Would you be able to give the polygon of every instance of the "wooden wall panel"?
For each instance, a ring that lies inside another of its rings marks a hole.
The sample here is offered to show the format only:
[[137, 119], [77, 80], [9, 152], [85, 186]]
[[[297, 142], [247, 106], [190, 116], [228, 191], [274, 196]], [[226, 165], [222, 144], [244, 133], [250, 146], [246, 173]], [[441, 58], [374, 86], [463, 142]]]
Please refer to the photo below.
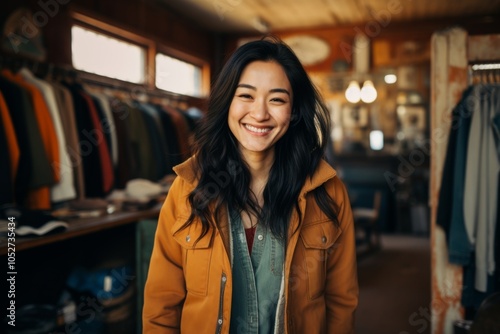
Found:
[[89, 3], [84, 0], [72, 0], [72, 9], [83, 10], [91, 15], [93, 14], [100, 17], [104, 20], [108, 20], [110, 24], [117, 23], [122, 28], [129, 30], [135, 33], [144, 35], [168, 46], [190, 54], [194, 56], [208, 60], [212, 58], [213, 34], [205, 30], [196, 23], [184, 18], [178, 14], [161, 5], [148, 1], [127, 0], [121, 1], [104, 0], [94, 3]]
[[51, 1], [21, 0], [19, 1], [2, 1], [0, 5], [0, 22], [2, 26], [9, 14], [17, 8], [27, 6], [35, 13], [39, 12], [47, 13], [40, 3], [51, 3], [59, 5], [54, 14], [50, 13], [47, 23], [40, 27], [43, 31], [48, 51], [48, 61], [60, 64], [71, 64], [71, 11], [75, 10], [104, 22], [156, 41], [159, 43], [210, 63], [214, 62], [214, 42], [216, 35], [205, 30], [196, 23], [184, 18], [166, 7], [151, 1], [139, 0], [125, 0], [121, 1], [103, 0], [99, 1], [77, 0], [57, 0]]
[[498, 62], [500, 59], [500, 35], [481, 35], [477, 36], [470, 36], [468, 42], [468, 57], [470, 62], [489, 61], [493, 61]]

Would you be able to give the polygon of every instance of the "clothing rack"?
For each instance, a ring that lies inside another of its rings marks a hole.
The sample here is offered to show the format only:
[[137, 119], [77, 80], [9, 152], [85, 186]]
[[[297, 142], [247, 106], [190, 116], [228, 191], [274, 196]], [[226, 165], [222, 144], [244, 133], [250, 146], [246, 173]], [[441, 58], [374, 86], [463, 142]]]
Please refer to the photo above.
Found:
[[431, 230], [431, 242], [432, 266], [431, 270], [432, 292], [431, 313], [433, 320], [431, 334], [442, 334], [451, 332], [454, 322], [463, 318], [465, 311], [462, 307], [461, 301], [463, 285], [463, 268], [449, 263], [447, 245], [445, 233], [437, 224], [436, 220], [442, 174], [447, 149], [448, 137], [442, 135], [448, 133], [452, 125], [457, 125], [452, 121], [451, 113], [466, 88], [475, 80], [481, 83], [488, 83], [492, 79], [497, 79], [495, 69], [473, 69], [473, 65], [496, 64], [500, 62], [500, 35], [470, 35], [463, 29], [459, 27], [455, 27], [434, 33], [431, 42], [431, 129], [431, 151], [430, 184]]
[[469, 84], [495, 84], [500, 83], [500, 63], [492, 63], [488, 62], [483, 64], [470, 64], [468, 67], [468, 80]]
[[146, 89], [75, 70], [70, 66], [61, 66], [8, 56], [0, 53], [0, 91], [2, 119], [3, 132], [1, 146], [3, 165], [1, 165], [2, 185], [8, 184], [2, 201], [18, 203], [31, 209], [47, 209], [75, 198], [104, 197], [114, 189], [124, 189], [128, 181], [141, 177], [155, 182], [169, 174], [172, 167], [191, 156], [190, 143], [191, 137], [201, 113], [173, 103], [179, 103], [185, 98]]
[[126, 82], [116, 79], [104, 77], [90, 73], [73, 69], [74, 77], [81, 81], [81, 82], [97, 88], [121, 91], [130, 95], [130, 98], [141, 100], [153, 98], [161, 99], [170, 103], [189, 102], [190, 97], [183, 95], [156, 89], [152, 89], [145, 86]]

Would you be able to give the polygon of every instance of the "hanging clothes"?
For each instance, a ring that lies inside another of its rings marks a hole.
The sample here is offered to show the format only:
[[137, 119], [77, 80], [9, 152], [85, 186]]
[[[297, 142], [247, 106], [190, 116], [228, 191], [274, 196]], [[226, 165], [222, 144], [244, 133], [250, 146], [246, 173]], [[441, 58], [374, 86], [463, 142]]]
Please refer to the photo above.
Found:
[[57, 169], [61, 179], [55, 185], [51, 187], [51, 203], [60, 202], [70, 200], [76, 198], [76, 194], [71, 163], [67, 148], [66, 140], [61, 119], [61, 113], [59, 109], [53, 88], [49, 83], [37, 78], [26, 68], [23, 68], [17, 73], [28, 82], [32, 84], [39, 89], [44, 99], [51, 117], [58, 143], [59, 163], [54, 162], [52, 165], [52, 169]]
[[108, 143], [105, 137], [105, 133], [102, 127], [102, 120], [103, 115], [98, 113], [98, 111], [91, 97], [83, 92], [79, 92], [86, 102], [92, 124], [92, 131], [86, 134], [90, 140], [97, 149], [99, 156], [100, 168], [102, 175], [102, 194], [104, 195], [108, 193], [112, 190], [114, 183], [114, 173]]
[[137, 101], [132, 101], [128, 103], [130, 107], [129, 113], [125, 119], [129, 133], [129, 138], [131, 142], [132, 152], [132, 156], [136, 161], [136, 166], [137, 168], [133, 176], [135, 178], [142, 178], [150, 180], [153, 180], [156, 174], [156, 168], [154, 158], [154, 154], [152, 142], [149, 132], [148, 125], [144, 118], [143, 114]]
[[465, 226], [470, 243], [475, 245], [476, 267], [475, 287], [479, 291], [485, 292], [487, 288], [488, 275], [493, 275], [495, 269], [494, 244], [496, 217], [499, 205], [498, 198], [498, 181], [500, 169], [500, 161], [495, 141], [495, 127], [494, 120], [500, 113], [500, 87], [495, 85], [478, 85], [480, 99], [474, 105], [468, 142], [466, 174], [463, 205], [464, 205]]
[[70, 159], [70, 164], [72, 169], [74, 184], [78, 199], [83, 199], [85, 196], [85, 187], [84, 180], [82, 156], [79, 143], [78, 135], [78, 131], [76, 123], [72, 96], [69, 90], [65, 87], [58, 83], [53, 81], [49, 81], [53, 88], [60, 111], [61, 120], [67, 145], [67, 149]]
[[13, 203], [15, 202], [14, 189], [14, 182], [18, 169], [20, 152], [18, 143], [11, 117], [6, 103], [2, 93], [0, 91], [0, 147], [2, 152], [8, 152], [8, 156], [1, 157], [0, 166], [0, 189], [3, 189], [0, 193], [0, 205], [4, 204]]
[[447, 236], [449, 261], [451, 263], [463, 266], [469, 264], [471, 253], [473, 249], [466, 232], [465, 227], [463, 207], [465, 180], [465, 169], [467, 158], [467, 145], [472, 114], [474, 103], [478, 98], [480, 93], [478, 88], [470, 88], [464, 92], [462, 98], [456, 107], [452, 110], [452, 122], [448, 142], [439, 197], [439, 203], [437, 217], [437, 224], [443, 227]]
[[145, 103], [140, 103], [139, 105], [143, 114], [144, 119], [148, 127], [156, 162], [155, 166], [156, 168], [154, 176], [151, 180], [154, 181], [158, 181], [168, 173], [167, 160], [168, 150], [165, 135], [162, 129], [160, 117], [157, 110], [152, 105]]
[[[28, 82], [19, 74], [14, 75], [12, 72], [5, 70], [3, 72], [6, 77], [26, 89], [31, 96], [32, 105], [33, 105], [38, 127], [42, 136], [42, 143], [51, 163], [51, 167], [55, 164], [60, 164], [59, 146], [55, 128], [48, 107], [42, 94], [36, 86]], [[59, 182], [60, 178], [60, 171], [56, 168], [51, 168], [55, 182]]]
[[179, 142], [179, 138], [176, 130], [176, 126], [170, 114], [165, 111], [161, 105], [154, 105], [158, 112], [160, 119], [163, 131], [166, 138], [168, 150], [167, 163], [167, 170], [169, 174], [174, 173], [172, 168], [183, 161]]
[[106, 124], [107, 120], [103, 119], [102, 113], [98, 111], [92, 98], [83, 88], [79, 83], [63, 83], [64, 86], [70, 90], [73, 103], [73, 109], [76, 122], [80, 152], [83, 164], [83, 168], [85, 195], [88, 198], [103, 197], [113, 189], [114, 185], [114, 171], [109, 147], [101, 124]]
[[452, 119], [442, 178], [437, 215], [437, 222], [445, 231], [447, 238], [449, 262], [464, 267], [462, 302], [463, 306], [477, 309], [486, 296], [492, 292], [500, 289], [499, 250], [499, 206], [500, 165], [499, 144], [500, 86], [492, 84], [471, 86], [467, 89], [452, 113]]
[[186, 110], [180, 109], [179, 101], [170, 101], [155, 93], [138, 101], [133, 101], [131, 92], [126, 89], [111, 87], [102, 89], [99, 84], [95, 85], [74, 75], [67, 75], [67, 71], [55, 72], [51, 66], [41, 77], [24, 67], [14, 72], [4, 67], [0, 72], [0, 110], [1, 182], [2, 191], [1, 204], [13, 204], [28, 209], [39, 209], [48, 210], [76, 199], [105, 197], [115, 188], [124, 188], [129, 180], [143, 178], [157, 182], [163, 180], [168, 174], [173, 174], [172, 168], [191, 156], [191, 140], [197, 121], [204, 114], [199, 110], [194, 110], [193, 116]]
[[109, 145], [113, 166], [115, 169], [118, 162], [118, 143], [117, 139], [116, 128], [110, 104], [108, 97], [103, 94], [92, 92], [87, 91], [89, 95], [93, 97], [95, 102], [100, 108], [104, 114], [105, 123], [102, 124], [103, 129], [109, 137]]
[[[12, 171], [11, 164], [9, 160], [1, 158], [0, 163], [0, 206], [14, 202], [14, 191], [13, 178], [11, 177]], [[8, 140], [8, 136], [6, 133], [6, 129], [4, 128], [3, 119], [0, 118], [0, 150], [3, 152], [7, 152], [9, 148]]]
[[130, 111], [130, 107], [118, 98], [114, 97], [110, 99], [110, 105], [116, 131], [117, 140], [118, 160], [115, 169], [115, 186], [119, 189], [124, 189], [128, 181], [132, 179], [134, 171], [137, 169], [136, 162], [132, 157], [132, 145], [129, 137], [129, 133], [126, 119]]
[[10, 114], [6, 103], [2, 93], [0, 91], [0, 116], [6, 140], [7, 148], [9, 155], [9, 159], [7, 159], [10, 165], [10, 176], [12, 180], [15, 180], [19, 164], [20, 152], [18, 141]]
[[190, 132], [188, 123], [184, 117], [179, 111], [180, 110], [168, 105], [166, 105], [162, 108], [168, 113], [175, 125], [175, 131], [180, 149], [181, 159], [183, 161], [189, 158], [190, 154], [190, 148], [188, 140]]
[[9, 71], [3, 70], [0, 79], [0, 90], [4, 95], [16, 133], [20, 150], [19, 166], [15, 183], [15, 194], [16, 204], [35, 209], [50, 209], [50, 189], [59, 179], [58, 171], [52, 169], [52, 164], [59, 161], [57, 140], [51, 118], [40, 92], [34, 87], [26, 83]]

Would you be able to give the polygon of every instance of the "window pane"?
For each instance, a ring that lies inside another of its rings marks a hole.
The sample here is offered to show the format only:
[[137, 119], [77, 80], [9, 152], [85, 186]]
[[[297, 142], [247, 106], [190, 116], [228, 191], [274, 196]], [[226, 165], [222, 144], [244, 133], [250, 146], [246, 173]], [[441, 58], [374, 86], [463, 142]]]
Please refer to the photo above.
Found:
[[72, 26], [72, 54], [73, 66], [77, 69], [92, 73], [135, 83], [143, 83], [145, 78], [145, 49], [133, 44], [117, 39], [77, 26]]
[[180, 94], [192, 96], [201, 96], [201, 68], [192, 64], [173, 58], [163, 54], [156, 54], [156, 87], [161, 89]]

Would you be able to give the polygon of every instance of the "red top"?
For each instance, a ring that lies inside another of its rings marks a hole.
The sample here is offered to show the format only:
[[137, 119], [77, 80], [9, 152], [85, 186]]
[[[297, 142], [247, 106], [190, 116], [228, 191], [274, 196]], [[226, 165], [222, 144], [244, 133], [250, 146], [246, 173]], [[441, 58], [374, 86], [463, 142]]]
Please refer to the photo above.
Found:
[[245, 231], [246, 238], [249, 252], [251, 255], [252, 250], [252, 247], [254, 239], [256, 228], [256, 226], [254, 226], [250, 228], [246, 228]]

